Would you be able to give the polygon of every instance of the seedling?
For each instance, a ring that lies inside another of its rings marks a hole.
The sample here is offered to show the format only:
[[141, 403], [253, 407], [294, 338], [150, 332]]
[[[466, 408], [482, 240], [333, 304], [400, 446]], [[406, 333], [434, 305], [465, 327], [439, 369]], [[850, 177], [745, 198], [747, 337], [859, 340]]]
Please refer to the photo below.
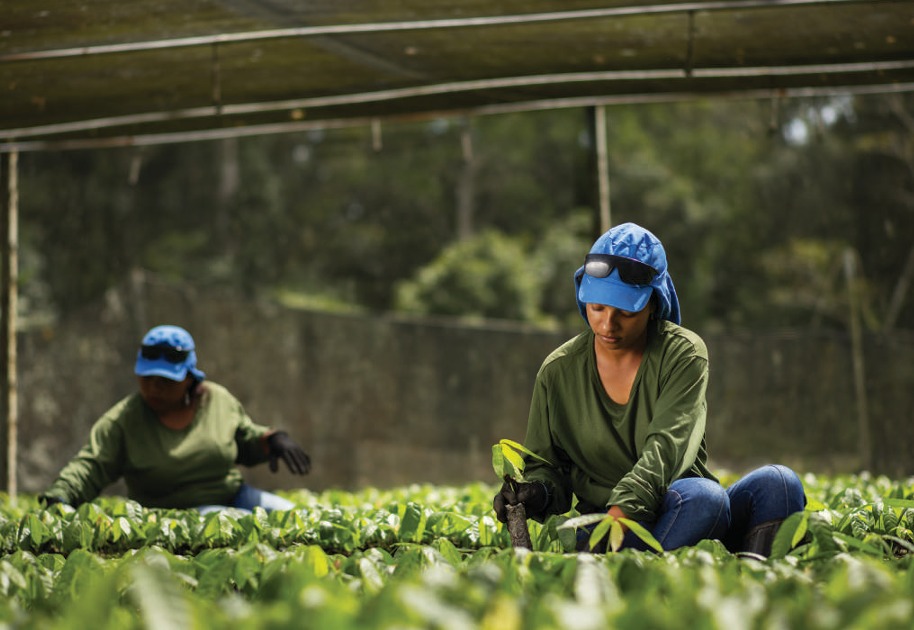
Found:
[[623, 543], [624, 535], [623, 525], [628, 527], [646, 544], [659, 553], [663, 553], [663, 548], [650, 532], [639, 523], [631, 519], [625, 518], [616, 518], [608, 514], [595, 513], [582, 515], [569, 519], [559, 526], [560, 529], [585, 527], [596, 523], [588, 540], [589, 549], [595, 549], [605, 536], [609, 536], [608, 546], [613, 552], [618, 551]]
[[[525, 467], [524, 454], [548, 464], [549, 462], [517, 442], [505, 438], [492, 446], [492, 454], [493, 468], [497, 476], [503, 480], [510, 487], [513, 492], [517, 492], [517, 484], [524, 481], [523, 471]], [[523, 503], [507, 504], [507, 527], [514, 547], [523, 547], [532, 550], [532, 543], [527, 525], [526, 509]]]

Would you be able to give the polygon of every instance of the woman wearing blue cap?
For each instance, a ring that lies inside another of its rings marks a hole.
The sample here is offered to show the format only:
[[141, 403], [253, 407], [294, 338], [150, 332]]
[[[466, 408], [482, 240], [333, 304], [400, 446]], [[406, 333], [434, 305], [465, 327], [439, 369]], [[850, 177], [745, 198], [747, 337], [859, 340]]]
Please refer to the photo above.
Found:
[[42, 497], [46, 503], [61, 502], [75, 506], [94, 499], [105, 487], [123, 477], [126, 483], [129, 498], [147, 507], [168, 508], [196, 508], [203, 512], [228, 507], [250, 510], [258, 506], [268, 510], [294, 508], [289, 500], [244, 484], [236, 464], [251, 466], [268, 461], [274, 473], [281, 458], [293, 474], [307, 474], [310, 469], [310, 458], [287, 434], [253, 422], [237, 399], [223, 386], [205, 380], [205, 373], [198, 369], [194, 340], [186, 330], [177, 326], [163, 325], [154, 327], [145, 335], [137, 352], [135, 370], [139, 383], [139, 391], [126, 397], [110, 409], [93, 425], [88, 442], [66, 466]]
[[[548, 514], [563, 514], [571, 508], [574, 495], [579, 513], [604, 513], [637, 521], [648, 528], [664, 549], [674, 549], [707, 538], [723, 540], [729, 549], [768, 555], [778, 526], [789, 514], [804, 509], [805, 495], [799, 478], [789, 469], [776, 465], [761, 467], [725, 490], [708, 468], [705, 436], [708, 357], [706, 346], [697, 334], [681, 326], [678, 300], [661, 242], [650, 231], [628, 222], [606, 232], [595, 243], [574, 276], [577, 306], [590, 328], [559, 347], [546, 358], [537, 374], [524, 445], [549, 463], [527, 458], [524, 482], [513, 490], [506, 484], [492, 502], [500, 521], [506, 521], [506, 504], [524, 503], [527, 515], [541, 521]], [[630, 530], [626, 535], [622, 547], [647, 548]], [[589, 532], [582, 530], [578, 548], [587, 549]]]

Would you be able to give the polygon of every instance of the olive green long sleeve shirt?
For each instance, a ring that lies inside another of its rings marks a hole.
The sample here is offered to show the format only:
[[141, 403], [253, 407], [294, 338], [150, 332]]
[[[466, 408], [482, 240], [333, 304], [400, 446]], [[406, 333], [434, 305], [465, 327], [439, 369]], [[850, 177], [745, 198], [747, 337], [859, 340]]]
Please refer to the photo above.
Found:
[[242, 477], [235, 464], [253, 465], [266, 461], [268, 456], [264, 438], [272, 429], [254, 423], [238, 400], [222, 386], [206, 381], [192, 424], [181, 430], [169, 429], [160, 422], [138, 393], [128, 396], [109, 409], [92, 427], [88, 441], [71, 461], [66, 464], [45, 494], [58, 497], [72, 505], [77, 505], [95, 498], [105, 487], [123, 477], [126, 483], [129, 498], [147, 507], [182, 508], [213, 504], [228, 505], [241, 487]]
[[524, 478], [543, 481], [551, 491], [546, 513], [563, 513], [571, 509], [572, 495], [577, 497], [580, 511], [604, 511], [616, 505], [630, 518], [649, 522], [655, 520], [663, 497], [672, 482], [681, 477], [715, 478], [706, 467], [706, 389], [708, 378], [708, 354], [704, 343], [698, 335], [669, 321], [650, 321], [647, 344], [627, 405], [616, 404], [606, 393], [597, 371], [593, 332], [587, 331], [566, 342], [547, 357], [537, 374], [524, 445], [551, 463], [547, 465], [528, 457]]

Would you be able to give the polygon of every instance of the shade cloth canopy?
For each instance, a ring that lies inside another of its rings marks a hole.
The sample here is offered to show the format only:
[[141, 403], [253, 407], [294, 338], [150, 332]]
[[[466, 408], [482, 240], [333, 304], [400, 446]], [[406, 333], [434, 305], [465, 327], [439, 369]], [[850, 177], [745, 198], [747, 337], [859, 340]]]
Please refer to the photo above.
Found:
[[4, 150], [133, 144], [367, 123], [373, 120], [515, 111], [554, 107], [682, 99], [700, 95], [762, 97], [910, 90], [914, 87], [914, 2], [897, 0], [727, 0], [703, 2], [661, 2], [654, 0], [157, 0], [126, 2], [121, 0], [4, 0], [0, 30], [0, 145]]

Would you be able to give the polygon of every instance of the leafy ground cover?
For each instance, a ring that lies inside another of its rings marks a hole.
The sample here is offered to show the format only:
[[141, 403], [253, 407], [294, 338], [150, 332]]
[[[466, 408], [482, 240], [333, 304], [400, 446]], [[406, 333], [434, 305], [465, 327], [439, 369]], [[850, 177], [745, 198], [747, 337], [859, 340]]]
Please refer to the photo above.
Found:
[[366, 489], [358, 492], [286, 493], [301, 508], [290, 512], [245, 514], [230, 511], [202, 516], [193, 511], [149, 510], [119, 498], [105, 497], [74, 510], [56, 506], [43, 511], [31, 496], [20, 497], [17, 506], [0, 499], [0, 625], [11, 628], [440, 628], [444, 629], [597, 628], [914, 628], [914, 481], [867, 477], [825, 477], [805, 476], [810, 508], [793, 519], [778, 538], [775, 555], [767, 561], [732, 556], [717, 541], [662, 554], [626, 551], [601, 555], [570, 553], [572, 534], [557, 517], [541, 525], [531, 522], [533, 551], [511, 549], [507, 530], [491, 516], [491, 498], [497, 488], [482, 483], [458, 487], [413, 486], [389, 490]]

